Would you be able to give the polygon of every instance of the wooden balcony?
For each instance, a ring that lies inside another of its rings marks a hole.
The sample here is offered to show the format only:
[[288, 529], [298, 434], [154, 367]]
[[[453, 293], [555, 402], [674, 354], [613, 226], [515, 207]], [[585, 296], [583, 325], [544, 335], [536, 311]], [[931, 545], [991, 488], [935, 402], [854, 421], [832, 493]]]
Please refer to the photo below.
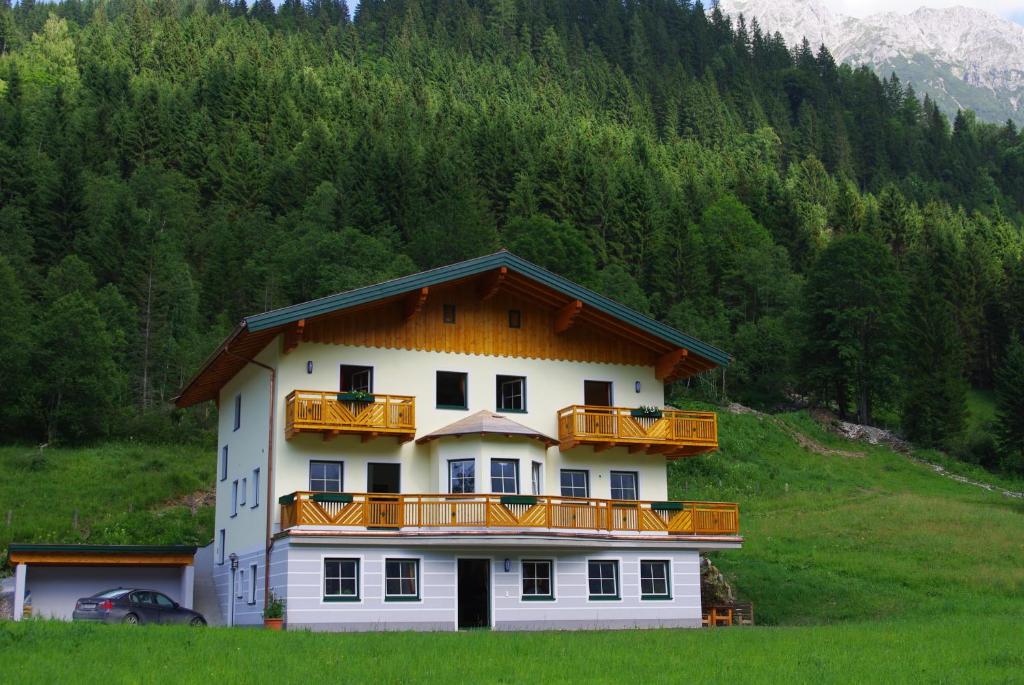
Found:
[[337, 390], [331, 392], [295, 390], [286, 397], [286, 438], [290, 439], [300, 433], [319, 433], [327, 440], [340, 434], [359, 435], [366, 441], [381, 436], [393, 436], [404, 442], [412, 439], [415, 435], [415, 398], [410, 396], [384, 395], [372, 395], [370, 401], [356, 401], [340, 399]]
[[592, 445], [597, 452], [616, 446], [628, 446], [630, 452], [663, 453], [671, 460], [717, 450], [717, 415], [713, 412], [695, 412], [672, 410], [660, 410], [656, 416], [637, 416], [638, 411], [628, 408], [573, 405], [559, 411], [558, 416], [560, 448], [566, 450], [582, 445]]
[[732, 503], [627, 501], [545, 496], [474, 494], [436, 494], [432, 495], [297, 492], [280, 498], [282, 529], [301, 525], [396, 529], [408, 528], [455, 529], [544, 529], [598, 532], [659, 532], [677, 535], [738, 535], [738, 506]]

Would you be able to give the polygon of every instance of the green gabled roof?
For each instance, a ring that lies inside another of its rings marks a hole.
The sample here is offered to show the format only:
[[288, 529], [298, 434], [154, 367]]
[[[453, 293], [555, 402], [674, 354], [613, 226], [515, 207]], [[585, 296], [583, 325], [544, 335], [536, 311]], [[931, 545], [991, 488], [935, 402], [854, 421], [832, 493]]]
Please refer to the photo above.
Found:
[[394, 279], [381, 283], [247, 317], [243, 321], [243, 326], [253, 333], [393, 296], [506, 267], [583, 303], [675, 345], [684, 348], [721, 366], [727, 366], [731, 360], [728, 353], [653, 319], [504, 250], [496, 253]]

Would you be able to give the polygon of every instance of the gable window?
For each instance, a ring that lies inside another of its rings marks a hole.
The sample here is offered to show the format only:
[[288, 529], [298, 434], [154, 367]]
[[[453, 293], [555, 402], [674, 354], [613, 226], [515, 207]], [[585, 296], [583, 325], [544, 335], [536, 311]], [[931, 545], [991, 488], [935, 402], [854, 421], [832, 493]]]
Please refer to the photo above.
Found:
[[508, 311], [509, 323], [509, 328], [517, 329], [521, 328], [521, 311], [517, 309], [512, 309]]
[[447, 324], [454, 324], [456, 321], [456, 306], [453, 304], [443, 304], [443, 322]]
[[358, 392], [373, 393], [373, 367], [366, 366], [344, 365], [340, 365], [340, 381], [339, 390], [343, 392]]
[[257, 564], [250, 564], [248, 596], [248, 604], [252, 605], [256, 604], [257, 598], [257, 576], [258, 568]]
[[457, 372], [437, 371], [436, 380], [436, 404], [438, 408], [457, 409], [464, 409], [468, 408], [467, 395], [467, 373]]
[[239, 483], [237, 479], [233, 481], [232, 488], [232, 496], [231, 517], [235, 517], [237, 514], [238, 505], [239, 487]]
[[495, 493], [518, 494], [518, 460], [491, 460], [491, 492]]
[[419, 559], [385, 559], [385, 601], [410, 601], [419, 599]]
[[234, 403], [234, 407], [233, 430], [237, 431], [240, 427], [241, 413], [241, 409], [242, 397], [240, 393], [235, 396]]
[[228, 459], [229, 449], [227, 445], [223, 445], [221, 454], [220, 475], [220, 480], [222, 481], [226, 480], [228, 471]]
[[552, 564], [551, 560], [522, 560], [522, 599], [527, 600], [553, 600]]
[[638, 476], [636, 472], [620, 471], [611, 471], [610, 476], [610, 480], [611, 498], [617, 500], [638, 500]]
[[309, 490], [315, 492], [343, 492], [343, 462], [309, 461]]
[[239, 490], [239, 505], [244, 506], [246, 503], [248, 487], [248, 482], [247, 478], [242, 478]]
[[324, 560], [324, 582], [323, 597], [324, 601], [357, 601], [359, 597], [359, 581], [358, 577], [359, 563], [358, 559], [335, 559], [329, 558]]
[[531, 473], [532, 495], [540, 495], [542, 490], [542, 473], [543, 465], [539, 462], [531, 462]]
[[255, 468], [252, 473], [253, 490], [252, 501], [252, 508], [257, 508], [259, 505], [260, 483], [260, 468]]
[[588, 567], [589, 596], [591, 600], [600, 599], [619, 599], [618, 578], [618, 561], [589, 560]]
[[669, 562], [665, 560], [641, 560], [640, 565], [640, 575], [641, 599], [670, 599], [669, 572]]
[[471, 459], [464, 460], [453, 460], [449, 461], [449, 492], [453, 494], [475, 493], [475, 460]]
[[519, 376], [510, 376], [498, 375], [496, 379], [497, 393], [496, 404], [499, 411], [526, 412], [526, 378]]
[[561, 495], [564, 497], [589, 497], [589, 475], [587, 471], [583, 470], [575, 470], [563, 469], [560, 474], [561, 484]]
[[218, 533], [218, 539], [217, 552], [218, 564], [223, 565], [225, 561], [226, 531], [223, 527]]

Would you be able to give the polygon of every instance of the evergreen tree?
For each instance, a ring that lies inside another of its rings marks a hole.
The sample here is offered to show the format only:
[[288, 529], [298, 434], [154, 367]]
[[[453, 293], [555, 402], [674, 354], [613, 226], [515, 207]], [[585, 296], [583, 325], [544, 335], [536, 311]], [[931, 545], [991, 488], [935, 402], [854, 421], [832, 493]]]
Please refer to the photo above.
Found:
[[1019, 337], [1010, 343], [1003, 358], [1003, 362], [997, 373], [996, 382], [996, 394], [997, 416], [995, 429], [999, 448], [1005, 467], [1018, 473], [1024, 473], [1024, 344]]

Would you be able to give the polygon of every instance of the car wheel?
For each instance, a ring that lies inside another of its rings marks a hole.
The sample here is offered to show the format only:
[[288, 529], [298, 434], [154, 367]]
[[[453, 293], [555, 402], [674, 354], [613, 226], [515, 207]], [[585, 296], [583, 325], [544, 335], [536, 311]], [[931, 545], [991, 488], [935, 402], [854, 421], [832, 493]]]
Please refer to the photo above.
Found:
[[199, 627], [206, 626], [206, 622], [203, 618], [196, 616], [189, 621], [189, 625], [193, 627]]
[[138, 616], [132, 613], [128, 613], [122, 620], [122, 623], [132, 625], [136, 625], [140, 623]]

